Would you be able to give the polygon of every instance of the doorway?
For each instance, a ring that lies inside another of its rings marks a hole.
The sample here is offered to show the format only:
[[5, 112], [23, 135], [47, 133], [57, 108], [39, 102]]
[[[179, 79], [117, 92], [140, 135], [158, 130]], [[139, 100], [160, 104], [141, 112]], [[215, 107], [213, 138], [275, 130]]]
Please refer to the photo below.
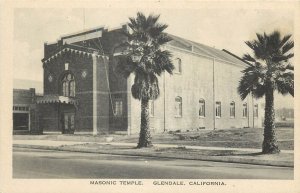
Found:
[[62, 127], [62, 133], [65, 134], [74, 134], [75, 126], [75, 113], [63, 113], [62, 117], [63, 119], [62, 124], [63, 122]]
[[28, 131], [29, 129], [29, 113], [13, 113], [13, 130], [16, 131]]

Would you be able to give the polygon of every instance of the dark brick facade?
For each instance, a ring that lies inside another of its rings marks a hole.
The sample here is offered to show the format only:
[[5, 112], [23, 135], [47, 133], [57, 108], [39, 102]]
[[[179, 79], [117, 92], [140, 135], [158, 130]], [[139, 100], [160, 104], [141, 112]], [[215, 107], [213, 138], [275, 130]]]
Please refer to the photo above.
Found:
[[[115, 66], [113, 56], [114, 47], [120, 43], [124, 39], [119, 30], [108, 31], [103, 29], [102, 33], [102, 37], [91, 39], [84, 41], [79, 41], [69, 44], [63, 42], [69, 38], [74, 38], [74, 35], [64, 37], [56, 43], [48, 45], [44, 44], [44, 57], [43, 61], [44, 75], [44, 96], [51, 95], [62, 96], [62, 79], [67, 72], [75, 76], [75, 95], [76, 105], [72, 104], [67, 104], [74, 107], [66, 110], [66, 104], [60, 101], [43, 101], [39, 104], [41, 127], [44, 132], [61, 132], [63, 128], [63, 114], [71, 110], [75, 115], [75, 132], [80, 132], [97, 133], [107, 133], [111, 131], [127, 131], [127, 83], [125, 79], [119, 78], [114, 72]], [[122, 116], [115, 116], [113, 113], [115, 99], [122, 100], [123, 104], [123, 112]], [[68, 69], [64, 66], [68, 62]], [[92, 33], [93, 31], [87, 32]]]

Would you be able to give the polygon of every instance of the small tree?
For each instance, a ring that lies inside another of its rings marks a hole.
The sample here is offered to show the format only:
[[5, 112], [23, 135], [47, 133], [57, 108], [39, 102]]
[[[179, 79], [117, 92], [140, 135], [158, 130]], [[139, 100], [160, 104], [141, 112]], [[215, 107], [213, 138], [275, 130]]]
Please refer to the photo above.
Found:
[[275, 118], [274, 105], [274, 91], [276, 90], [283, 95], [290, 94], [294, 97], [294, 67], [287, 61], [295, 55], [291, 51], [295, 43], [290, 39], [292, 35], [287, 35], [282, 38], [278, 31], [275, 31], [270, 34], [257, 34], [257, 40], [249, 41], [244, 42], [254, 51], [254, 56], [247, 54], [244, 55], [243, 59], [249, 62], [251, 65], [242, 71], [243, 75], [239, 83], [238, 91], [243, 101], [248, 95], [252, 93], [254, 97], [258, 98], [265, 97], [265, 106], [264, 129], [264, 138], [262, 146], [262, 152], [267, 154], [270, 153], [279, 153], [280, 151], [277, 144], [275, 133], [275, 126], [274, 122]]
[[138, 12], [136, 18], [129, 18], [130, 22], [128, 24], [130, 30], [124, 32], [124, 33], [128, 40], [120, 45], [127, 49], [125, 49], [124, 54], [120, 56], [116, 70], [126, 78], [131, 74], [135, 74], [134, 83], [131, 89], [133, 97], [141, 101], [141, 120], [139, 141], [137, 147], [139, 148], [152, 146], [149, 119], [149, 100], [153, 100], [157, 99], [160, 93], [157, 76], [159, 76], [165, 71], [172, 74], [174, 67], [171, 61], [171, 52], [161, 49], [161, 46], [172, 40], [163, 32], [168, 26], [167, 25], [158, 23], [159, 15], [150, 15], [147, 17], [142, 13]]

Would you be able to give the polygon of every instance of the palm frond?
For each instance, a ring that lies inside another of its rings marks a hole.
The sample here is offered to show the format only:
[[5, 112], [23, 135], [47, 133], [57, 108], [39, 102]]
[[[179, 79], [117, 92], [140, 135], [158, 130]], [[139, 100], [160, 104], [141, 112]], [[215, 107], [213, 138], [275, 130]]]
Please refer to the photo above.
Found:
[[118, 61], [114, 62], [117, 64], [114, 70], [115, 70], [116, 73], [119, 74], [125, 78], [128, 78], [130, 74], [134, 72], [136, 70], [137, 66], [137, 64], [132, 61], [130, 57], [126, 56], [119, 56], [119, 57], [115, 59]]
[[[142, 12], [138, 12], [135, 18], [131, 17], [130, 16], [128, 26], [133, 30], [124, 32], [125, 37], [127, 37], [127, 44], [121, 45], [126, 47], [126, 52], [124, 56], [119, 59], [116, 69], [122, 76], [127, 77], [133, 72], [135, 75], [135, 79], [132, 88], [132, 94], [135, 99], [155, 99], [159, 96], [158, 80], [156, 76], [160, 76], [165, 71], [171, 74], [174, 68], [171, 59], [171, 53], [167, 51], [161, 51], [161, 46], [170, 41], [170, 37], [165, 33], [163, 32], [169, 25], [158, 23], [160, 16], [151, 14], [146, 17]], [[135, 57], [140, 57], [139, 62], [133, 62], [131, 58]]]
[[282, 46], [286, 44], [284, 43], [288, 43], [287, 42], [291, 37], [293, 35], [289, 34], [287, 35], [285, 35], [281, 41], [279, 45], [279, 48], [284, 47]]
[[256, 61], [251, 55], [247, 53], [246, 55], [245, 53], [242, 59], [250, 62], [256, 62]]
[[264, 44], [265, 40], [265, 37], [267, 36], [263, 35], [262, 35], [258, 33], [256, 33], [257, 39], [259, 40], [260, 44]]
[[152, 27], [155, 26], [155, 25], [160, 17], [160, 15], [157, 15], [151, 14], [147, 17], [147, 21], [146, 21], [148, 25], [148, 26]]
[[278, 77], [277, 78], [275, 84], [276, 82], [276, 90], [280, 93], [284, 95], [289, 94], [293, 96], [294, 96], [294, 73], [288, 72], [289, 73], [285, 73]]
[[245, 41], [245, 44], [253, 50], [255, 49], [255, 42], [247, 41]]
[[290, 41], [286, 43], [282, 48], [282, 54], [284, 54], [290, 51], [294, 46], [294, 42], [292, 41]]
[[289, 63], [288, 65], [287, 63], [286, 69], [288, 70], [292, 70], [293, 71], [294, 70], [294, 66], [293, 65]]
[[294, 46], [294, 42], [290, 39], [292, 35], [286, 35], [281, 40], [281, 34], [277, 31], [275, 31], [270, 34], [262, 33], [264, 34], [256, 34], [257, 40], [248, 41], [244, 42], [253, 50], [254, 54], [252, 57], [250, 54], [245, 54], [243, 58], [245, 60], [254, 63], [253, 65], [246, 68], [242, 71], [242, 77], [239, 83], [238, 90], [241, 99], [244, 99], [251, 93], [254, 97], [259, 98], [265, 95], [266, 90], [276, 90], [282, 94], [289, 94], [294, 95], [294, 73], [293, 75], [294, 67], [287, 61], [295, 55], [289, 52]]
[[256, 97], [258, 98], [264, 95], [265, 89], [264, 90], [265, 80], [264, 82], [265, 76], [264, 78], [265, 72], [264, 67], [260, 64], [258, 63], [256, 63], [252, 66], [250, 66], [244, 69], [242, 72], [243, 75], [240, 81], [239, 80], [238, 92], [242, 100], [243, 100], [251, 93]]
[[292, 52], [291, 54], [285, 55], [279, 55], [273, 56], [272, 61], [276, 63], [279, 63], [283, 61], [286, 61], [291, 58], [295, 56], [294, 55]]
[[166, 71], [170, 74], [172, 74], [172, 72], [174, 69], [175, 68], [170, 58], [172, 57], [172, 55], [169, 51], [165, 50], [164, 51], [158, 50], [154, 56], [152, 65], [154, 73], [160, 76], [162, 72]]

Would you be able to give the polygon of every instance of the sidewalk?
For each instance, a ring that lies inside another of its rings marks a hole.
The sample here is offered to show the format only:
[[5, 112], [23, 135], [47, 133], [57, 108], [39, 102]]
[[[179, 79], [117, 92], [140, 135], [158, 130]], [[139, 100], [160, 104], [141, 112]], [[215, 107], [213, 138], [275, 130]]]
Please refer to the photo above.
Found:
[[188, 159], [208, 161], [212, 161], [236, 163], [277, 166], [286, 167], [294, 167], [294, 159], [293, 150], [284, 150], [279, 154], [266, 155], [260, 154], [261, 149], [241, 148], [205, 147], [201, 146], [187, 146], [168, 144], [154, 144], [153, 148], [136, 149], [136, 143], [101, 142], [89, 142], [46, 140], [22, 140], [16, 139], [13, 141], [14, 147], [43, 149], [48, 150], [71, 151], [92, 153], [111, 154], [122, 155], [141, 156], [156, 157], [180, 159]]

